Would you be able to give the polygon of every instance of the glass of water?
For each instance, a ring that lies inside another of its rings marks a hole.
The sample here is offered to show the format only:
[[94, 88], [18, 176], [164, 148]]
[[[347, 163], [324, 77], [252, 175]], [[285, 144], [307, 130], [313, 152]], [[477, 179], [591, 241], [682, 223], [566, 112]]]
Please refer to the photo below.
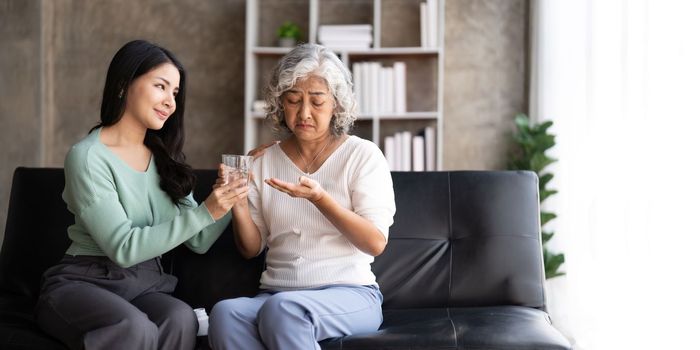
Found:
[[226, 166], [226, 170], [224, 176], [224, 180], [226, 184], [230, 181], [236, 180], [241, 178], [245, 179], [244, 185], [247, 185], [248, 180], [249, 176], [249, 171], [253, 161], [253, 157], [245, 155], [223, 154], [222, 157], [222, 163]]

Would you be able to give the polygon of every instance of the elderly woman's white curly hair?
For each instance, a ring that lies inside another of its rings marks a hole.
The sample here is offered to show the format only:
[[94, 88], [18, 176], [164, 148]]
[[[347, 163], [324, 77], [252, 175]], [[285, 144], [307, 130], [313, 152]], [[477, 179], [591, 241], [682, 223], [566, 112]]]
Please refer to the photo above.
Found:
[[348, 132], [356, 119], [356, 100], [352, 90], [351, 73], [333, 52], [320, 45], [314, 44], [303, 44], [296, 47], [283, 57], [275, 67], [265, 92], [266, 110], [266, 119], [276, 133], [281, 135], [290, 134], [291, 131], [285, 122], [284, 112], [282, 104], [282, 95], [289, 90], [300, 80], [304, 80], [312, 75], [324, 79], [334, 99], [334, 109], [330, 127], [331, 133], [337, 136]]

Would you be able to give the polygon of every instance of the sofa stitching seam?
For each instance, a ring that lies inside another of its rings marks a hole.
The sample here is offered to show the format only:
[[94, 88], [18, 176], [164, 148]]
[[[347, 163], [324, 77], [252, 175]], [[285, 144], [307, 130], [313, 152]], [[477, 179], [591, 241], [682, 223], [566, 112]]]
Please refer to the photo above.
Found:
[[448, 309], [451, 304], [452, 298], [452, 285], [453, 253], [453, 246], [452, 242], [453, 238], [453, 234], [452, 229], [453, 229], [452, 220], [452, 202], [451, 183], [451, 179], [450, 172], [447, 172], [447, 176], [448, 206], [448, 242], [449, 246], [448, 247], [450, 254], [449, 260], [448, 279], [448, 298], [447, 303]]
[[456, 327], [452, 319], [450, 312], [450, 308], [448, 307], [446, 308], [447, 312], [448, 320], [449, 320], [451, 325], [452, 325], [453, 331], [454, 347], [456, 348], [458, 347], [457, 340], [457, 336]]

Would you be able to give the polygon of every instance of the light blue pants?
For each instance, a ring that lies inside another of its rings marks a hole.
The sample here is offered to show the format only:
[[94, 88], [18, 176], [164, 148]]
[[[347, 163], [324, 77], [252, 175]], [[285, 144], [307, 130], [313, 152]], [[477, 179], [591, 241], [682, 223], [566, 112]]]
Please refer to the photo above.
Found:
[[214, 349], [274, 350], [279, 349], [321, 349], [317, 342], [324, 339], [376, 331], [383, 321], [381, 305], [384, 297], [376, 286], [330, 286], [309, 290], [277, 292], [264, 292], [253, 298], [237, 298], [220, 301], [212, 308], [209, 319], [209, 345]]

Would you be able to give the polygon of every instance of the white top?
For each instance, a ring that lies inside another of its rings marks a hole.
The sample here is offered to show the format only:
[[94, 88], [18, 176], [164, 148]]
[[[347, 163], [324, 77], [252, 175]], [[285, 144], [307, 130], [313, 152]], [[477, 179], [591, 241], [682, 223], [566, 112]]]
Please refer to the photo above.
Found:
[[298, 183], [300, 176], [304, 175], [320, 183], [321, 187], [342, 206], [353, 211], [371, 222], [388, 238], [388, 229], [392, 225], [395, 209], [393, 185], [388, 165], [382, 153], [374, 143], [351, 135], [334, 152], [315, 173], [308, 175], [302, 172], [283, 151], [278, 144], [271, 147], [253, 165], [254, 179], [249, 188], [249, 199], [251, 215], [261, 234], [262, 240], [261, 252], [267, 246], [266, 268], [261, 277], [261, 289], [285, 290], [309, 288], [335, 284], [376, 285], [376, 279], [370, 268], [374, 258], [358, 249], [307, 199], [294, 198], [267, 185], [262, 180], [274, 177], [287, 182]]

